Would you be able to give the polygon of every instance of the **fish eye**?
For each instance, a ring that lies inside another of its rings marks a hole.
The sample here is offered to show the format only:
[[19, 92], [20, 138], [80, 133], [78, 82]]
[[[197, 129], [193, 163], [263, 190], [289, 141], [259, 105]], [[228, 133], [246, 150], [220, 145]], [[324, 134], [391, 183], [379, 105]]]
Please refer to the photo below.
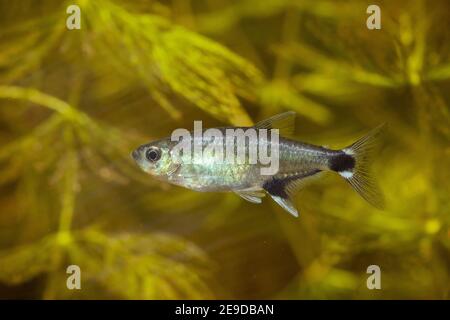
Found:
[[161, 153], [160, 149], [159, 149], [155, 147], [150, 147], [146, 152], [146, 157], [149, 161], [154, 162], [160, 159], [161, 157]]

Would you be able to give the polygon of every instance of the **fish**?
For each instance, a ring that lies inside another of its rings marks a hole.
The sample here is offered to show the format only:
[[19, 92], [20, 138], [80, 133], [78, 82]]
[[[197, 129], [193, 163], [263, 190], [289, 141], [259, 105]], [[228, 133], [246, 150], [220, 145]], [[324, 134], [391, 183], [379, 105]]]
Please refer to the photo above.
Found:
[[[188, 143], [192, 147], [200, 145], [205, 151], [199, 161], [192, 161], [192, 154], [183, 154], [175, 158], [174, 151], [179, 142], [169, 137], [141, 145], [131, 152], [132, 158], [141, 169], [159, 180], [200, 192], [233, 192], [247, 201], [258, 204], [262, 203], [262, 198], [267, 194], [277, 203], [294, 217], [298, 217], [298, 211], [293, 203], [294, 196], [307, 182], [319, 177], [323, 172], [333, 172], [345, 179], [361, 197], [374, 207], [380, 209], [384, 209], [384, 196], [369, 169], [376, 151], [380, 135], [383, 131], [385, 124], [380, 125], [370, 131], [352, 144], [341, 149], [334, 149], [302, 142], [290, 138], [294, 130], [296, 112], [288, 111], [257, 123], [252, 127], [227, 127], [213, 128], [226, 135], [228, 129], [247, 129], [276, 131], [277, 138], [260, 135], [255, 139], [247, 139], [245, 145], [246, 151], [245, 162], [229, 161], [223, 157], [221, 162], [213, 161], [216, 153], [206, 148], [223, 141], [213, 137], [193, 136]], [[276, 147], [278, 159], [278, 169], [272, 174], [262, 174], [261, 168], [268, 166], [261, 163], [250, 163], [247, 150], [256, 144]], [[237, 153], [237, 147], [233, 145], [233, 152]]]

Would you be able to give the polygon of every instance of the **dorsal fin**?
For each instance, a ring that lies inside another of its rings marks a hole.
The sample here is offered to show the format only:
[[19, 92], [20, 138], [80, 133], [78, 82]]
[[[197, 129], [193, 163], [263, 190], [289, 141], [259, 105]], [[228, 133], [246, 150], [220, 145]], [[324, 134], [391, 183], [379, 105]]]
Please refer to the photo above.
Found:
[[293, 174], [287, 175], [279, 174], [271, 178], [264, 183], [263, 187], [271, 196], [276, 202], [291, 214], [296, 217], [298, 217], [298, 212], [292, 203], [292, 199], [299, 189], [300, 189], [304, 186], [305, 182], [309, 181], [312, 177], [322, 171], [319, 170], [312, 170], [308, 171], [304, 171]]
[[285, 112], [274, 116], [265, 120], [259, 122], [254, 125], [254, 128], [259, 129], [279, 129], [279, 136], [288, 136], [292, 135], [294, 131], [295, 121], [295, 112], [289, 111], [290, 112]]

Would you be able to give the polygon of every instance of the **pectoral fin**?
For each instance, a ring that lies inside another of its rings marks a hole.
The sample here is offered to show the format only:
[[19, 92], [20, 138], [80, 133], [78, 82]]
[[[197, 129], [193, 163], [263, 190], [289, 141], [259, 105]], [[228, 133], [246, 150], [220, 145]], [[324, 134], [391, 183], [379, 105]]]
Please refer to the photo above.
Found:
[[167, 171], [167, 175], [170, 176], [171, 176], [176, 173], [178, 169], [179, 169], [181, 165], [176, 163], [171, 163], [173, 164], [170, 164], [168, 169]]
[[298, 217], [298, 210], [294, 207], [292, 199], [296, 192], [309, 180], [314, 176], [321, 172], [320, 170], [312, 170], [310, 171], [305, 171], [294, 174], [288, 176], [278, 175], [271, 178], [264, 183], [263, 187], [271, 196], [278, 204], [291, 214], [296, 217]]
[[246, 190], [236, 190], [235, 193], [244, 199], [250, 202], [259, 204], [260, 203], [262, 202], [262, 199], [260, 199], [266, 195], [262, 192]]

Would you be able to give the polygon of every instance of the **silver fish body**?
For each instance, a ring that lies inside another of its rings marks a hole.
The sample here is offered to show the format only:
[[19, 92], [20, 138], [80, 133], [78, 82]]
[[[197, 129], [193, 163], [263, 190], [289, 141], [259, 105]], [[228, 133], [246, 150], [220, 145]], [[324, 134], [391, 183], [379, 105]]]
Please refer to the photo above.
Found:
[[[177, 172], [170, 176], [167, 181], [199, 191], [227, 191], [240, 190], [248, 188], [262, 188], [264, 183], [273, 177], [261, 174], [261, 168], [265, 166], [259, 163], [255, 164], [238, 164], [233, 161], [227, 163], [226, 158], [223, 163], [212, 163], [207, 161], [196, 164], [182, 164]], [[280, 137], [279, 142], [277, 147], [279, 151], [279, 169], [277, 176], [289, 177], [301, 173], [319, 170], [327, 170], [330, 158], [337, 154], [336, 151], [299, 142]], [[260, 140], [258, 140], [250, 143], [256, 143], [259, 148]], [[205, 142], [204, 147], [208, 146], [209, 142]]]
[[[192, 154], [183, 154], [174, 160], [173, 151], [177, 142], [171, 141], [171, 137], [139, 146], [132, 154], [134, 159], [142, 169], [161, 180], [197, 191], [208, 192], [234, 192], [246, 200], [255, 203], [261, 203], [261, 198], [267, 193], [279, 204], [294, 216], [299, 215], [292, 203], [292, 196], [303, 186], [306, 181], [324, 171], [330, 171], [337, 172], [349, 182], [360, 195], [376, 207], [381, 207], [383, 202], [381, 193], [367, 171], [367, 165], [371, 155], [376, 137], [380, 131], [380, 126], [350, 146], [341, 150], [334, 150], [293, 140], [280, 136], [276, 139], [263, 136], [247, 140], [245, 146], [245, 162], [237, 163], [235, 158], [229, 159], [225, 156], [225, 141], [216, 138], [194, 137], [189, 142], [192, 150], [203, 150], [202, 157], [197, 161], [192, 162]], [[249, 162], [248, 154], [252, 150], [259, 150], [262, 144], [269, 149], [274, 148], [278, 151], [278, 169], [275, 173], [270, 175], [262, 174], [261, 168], [267, 167], [267, 164]], [[253, 128], [280, 129], [280, 134], [293, 129], [293, 120], [295, 113], [288, 112], [273, 117], [258, 124]], [[216, 128], [226, 136], [227, 129], [238, 129], [247, 130], [252, 128], [230, 128]], [[222, 148], [223, 154], [213, 152], [216, 148]], [[232, 146], [235, 155], [238, 146]]]

